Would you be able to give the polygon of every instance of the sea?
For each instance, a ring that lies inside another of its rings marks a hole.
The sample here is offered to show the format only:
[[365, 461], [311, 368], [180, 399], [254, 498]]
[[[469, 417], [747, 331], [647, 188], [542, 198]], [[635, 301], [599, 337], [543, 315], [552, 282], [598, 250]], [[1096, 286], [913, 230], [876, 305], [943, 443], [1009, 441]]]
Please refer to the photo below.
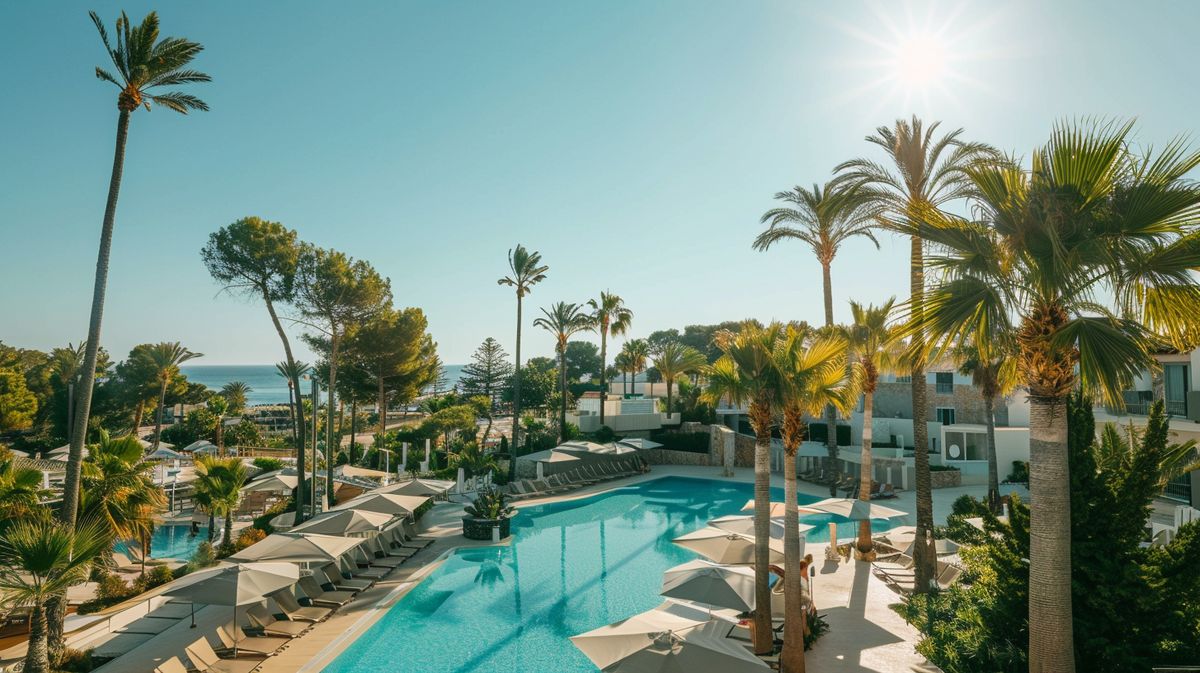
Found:
[[[180, 367], [180, 371], [187, 376], [189, 381], [201, 383], [213, 390], [219, 390], [228, 383], [234, 381], [244, 381], [250, 388], [247, 398], [247, 405], [276, 404], [286, 404], [289, 398], [286, 380], [278, 373], [274, 364], [257, 364], [255, 365], [185, 365]], [[446, 388], [451, 388], [459, 381], [464, 365], [445, 365]]]

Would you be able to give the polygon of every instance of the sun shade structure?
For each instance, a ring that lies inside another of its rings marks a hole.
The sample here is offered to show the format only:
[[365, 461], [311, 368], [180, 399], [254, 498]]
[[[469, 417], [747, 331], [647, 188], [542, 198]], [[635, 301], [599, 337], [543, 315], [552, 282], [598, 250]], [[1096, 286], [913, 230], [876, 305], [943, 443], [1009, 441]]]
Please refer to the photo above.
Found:
[[427, 496], [404, 495], [374, 491], [336, 505], [333, 510], [351, 509], [386, 514], [393, 516], [408, 516], [431, 499]]
[[[746, 564], [754, 562], [754, 537], [727, 531], [712, 527], [706, 527], [674, 539], [674, 543], [691, 550], [719, 564]], [[773, 563], [783, 563], [784, 557], [783, 540], [773, 538], [768, 541], [769, 553], [769, 561]]]
[[[785, 514], [785, 503], [779, 502], [769, 502], [769, 517], [774, 518], [782, 518]], [[755, 503], [753, 499], [751, 499], [744, 505], [741, 511], [746, 512], [755, 512]], [[801, 508], [801, 512], [803, 512], [803, 508]]]
[[218, 446], [207, 440], [198, 440], [183, 448], [183, 451], [197, 453], [208, 453], [218, 451]]
[[739, 673], [769, 671], [769, 667], [742, 646], [719, 635], [720, 628], [714, 623], [691, 619], [663, 610], [650, 610], [627, 619], [571, 638], [572, 643], [605, 673]]
[[664, 445], [648, 439], [636, 438], [626, 438], [617, 443], [638, 450], [644, 450], [660, 448]]
[[[182, 578], [177, 586], [167, 590], [163, 594], [202, 604], [231, 606], [233, 610], [233, 620], [236, 625], [238, 607], [262, 601], [269, 594], [294, 585], [299, 580], [299, 567], [291, 563], [246, 563], [216, 567], [198, 571]], [[235, 658], [238, 652], [236, 639], [233, 648]]]
[[[750, 515], [729, 515], [710, 520], [707, 525], [726, 531], [754, 537], [754, 517]], [[785, 532], [784, 521], [781, 517], [769, 519], [769, 537], [783, 539]], [[813, 525], [799, 523], [798, 528], [801, 535], [815, 529]]]
[[851, 520], [884, 519], [907, 516], [905, 512], [874, 503], [857, 499], [841, 498], [829, 498], [818, 502], [802, 506], [805, 511], [834, 514]]
[[413, 496], [426, 496], [441, 495], [447, 492], [457, 484], [452, 481], [417, 478], [399, 482], [377, 489], [373, 493]]
[[335, 473], [341, 476], [377, 479], [382, 479], [391, 476], [391, 473], [373, 469], [350, 465], [335, 466]]
[[664, 572], [661, 595], [670, 598], [681, 599], [744, 612], [753, 611], [755, 603], [755, 572], [746, 566], [725, 566], [698, 559], [671, 568]]
[[363, 543], [362, 538], [354, 538], [298, 532], [286, 532], [273, 534], [229, 557], [230, 561], [243, 562], [266, 561], [288, 561], [294, 563], [326, 563], [339, 560], [345, 554]]
[[187, 458], [185, 455], [170, 448], [161, 445], [160, 448], [144, 457], [147, 460], [181, 460]]
[[537, 460], [537, 462], [546, 463], [552, 463], [575, 462], [579, 461], [579, 458], [559, 451], [551, 450], [547, 456]]
[[298, 486], [298, 476], [277, 473], [266, 477], [249, 482], [240, 489], [244, 492], [266, 492], [283, 493], [292, 491]]
[[288, 532], [297, 533], [306, 533], [326, 535], [349, 535], [371, 533], [376, 532], [395, 518], [391, 515], [377, 512], [348, 509], [322, 513], [298, 526], [293, 528]]

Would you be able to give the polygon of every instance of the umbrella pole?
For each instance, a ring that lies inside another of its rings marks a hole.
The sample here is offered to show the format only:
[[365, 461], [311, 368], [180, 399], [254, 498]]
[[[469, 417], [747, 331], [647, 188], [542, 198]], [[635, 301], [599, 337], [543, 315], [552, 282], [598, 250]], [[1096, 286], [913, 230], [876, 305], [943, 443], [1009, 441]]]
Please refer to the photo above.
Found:
[[238, 651], [239, 629], [236, 621], [237, 613], [237, 606], [236, 603], [233, 607], [233, 628], [232, 626], [234, 640], [233, 657], [236, 659], [238, 655]]
[[194, 606], [194, 602], [191, 602], [190, 605], [191, 617], [191, 621], [190, 628], [196, 628], [195, 617]]

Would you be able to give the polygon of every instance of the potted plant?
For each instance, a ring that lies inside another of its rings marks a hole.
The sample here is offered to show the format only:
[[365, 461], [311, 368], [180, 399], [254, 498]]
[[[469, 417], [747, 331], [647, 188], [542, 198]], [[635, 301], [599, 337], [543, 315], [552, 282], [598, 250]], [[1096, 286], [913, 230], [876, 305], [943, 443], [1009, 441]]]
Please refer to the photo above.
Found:
[[465, 515], [462, 520], [464, 538], [478, 540], [493, 540], [493, 528], [499, 528], [499, 539], [506, 539], [510, 534], [510, 518], [515, 509], [507, 504], [505, 494], [498, 488], [484, 488], [479, 491], [473, 502], [465, 507]]

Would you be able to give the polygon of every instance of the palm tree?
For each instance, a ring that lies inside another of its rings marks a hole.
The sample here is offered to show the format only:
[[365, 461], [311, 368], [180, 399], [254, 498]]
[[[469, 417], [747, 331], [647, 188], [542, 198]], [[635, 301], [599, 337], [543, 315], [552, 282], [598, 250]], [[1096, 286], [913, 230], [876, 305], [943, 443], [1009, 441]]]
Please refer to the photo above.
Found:
[[131, 114], [140, 107], [150, 109], [152, 102], [186, 115], [190, 110], [208, 110], [207, 105], [196, 97], [178, 92], [150, 93], [159, 87], [211, 81], [209, 76], [186, 67], [203, 48], [200, 44], [180, 38], [166, 38], [159, 42], [157, 13], [150, 12], [139, 26], [134, 27], [123, 12], [116, 24], [117, 48], [111, 46], [105, 27], [96, 13], [90, 12], [91, 17], [117, 72], [117, 77], [100, 68], [96, 68], [96, 77], [120, 87], [117, 104], [119, 111], [114, 159], [102, 229], [94, 283], [94, 289], [84, 361], [81, 368], [64, 488], [61, 515], [64, 522], [73, 523], [78, 507], [82, 453], [88, 426], [100, 342], [102, 318], [115, 216], [123, 169], [126, 140]]
[[0, 529], [22, 519], [40, 518], [49, 513], [48, 509], [41, 506], [41, 501], [52, 496], [52, 491], [43, 488], [43, 475], [40, 470], [18, 466], [13, 458], [0, 459]]
[[221, 389], [219, 394], [227, 400], [229, 409], [229, 413], [236, 416], [244, 413], [247, 405], [247, 398], [249, 393], [253, 392], [253, 388], [243, 381], [232, 381], [225, 384]]
[[723, 355], [706, 370], [708, 384], [704, 394], [705, 399], [715, 405], [725, 398], [735, 405], [749, 403], [749, 421], [756, 435], [755, 456], [754, 518], [755, 542], [755, 585], [756, 607], [753, 620], [753, 646], [756, 654], [767, 654], [773, 649], [770, 604], [770, 588], [767, 582], [769, 570], [769, 456], [774, 412], [782, 404], [784, 383], [778, 364], [778, 351], [783, 347], [784, 327], [776, 322], [765, 327], [750, 321], [743, 323], [737, 332], [721, 331], [714, 338]]
[[523, 365], [521, 358], [521, 342], [523, 298], [531, 291], [533, 286], [545, 279], [549, 266], [541, 264], [541, 254], [535, 251], [528, 251], [520, 244], [508, 251], [508, 260], [510, 275], [498, 279], [497, 284], [515, 288], [517, 303], [517, 318], [513, 396], [512, 447], [509, 465], [509, 479], [515, 476], [516, 457], [519, 453], [520, 445], [519, 439], [521, 402], [521, 384]]
[[1011, 162], [980, 164], [966, 169], [977, 222], [941, 213], [923, 224], [921, 235], [944, 250], [931, 264], [942, 273], [914, 327], [921, 338], [943, 350], [954, 342], [970, 340], [985, 362], [997, 356], [988, 339], [969, 340], [971, 334], [1015, 332], [1018, 370], [1030, 396], [1030, 470], [1029, 671], [1074, 671], [1070, 550], [1071, 507], [1066, 414], [1066, 398], [1077, 386], [1119, 405], [1122, 391], [1142, 368], [1152, 365], [1152, 353], [1165, 334], [1181, 347], [1194, 337], [1194, 317], [1200, 307], [1200, 285], [1192, 275], [1200, 199], [1200, 186], [1183, 177], [1200, 164], [1200, 154], [1176, 140], [1158, 154], [1133, 155], [1127, 144], [1133, 124], [1093, 123], [1056, 125], [1047, 144], [1034, 152], [1029, 170]]
[[626, 333], [630, 327], [633, 316], [632, 311], [625, 307], [622, 298], [606, 291], [601, 293], [598, 300], [592, 299], [588, 301], [588, 305], [592, 310], [592, 317], [595, 328], [599, 331], [601, 338], [601, 358], [602, 362], [600, 372], [601, 399], [600, 406], [600, 424], [603, 425], [605, 420], [605, 403], [608, 393], [608, 388], [606, 380], [607, 360], [607, 338], [610, 333], [614, 336], [620, 336]]
[[568, 341], [574, 334], [593, 329], [593, 324], [589, 315], [584, 312], [582, 306], [573, 303], [557, 302], [548, 309], [542, 308], [543, 317], [538, 318], [533, 322], [534, 326], [541, 327], [553, 335], [556, 342], [556, 352], [559, 358], [560, 399], [559, 442], [565, 441], [567, 398], [568, 394], [566, 370], [566, 350]]
[[26, 519], [14, 523], [0, 534], [0, 590], [8, 603], [31, 607], [29, 639], [23, 670], [29, 673], [49, 673], [51, 669], [48, 644], [47, 603], [54, 599], [61, 599], [70, 587], [86, 581], [94, 560], [109, 546], [110, 540], [101, 527], [92, 522], [84, 521], [78, 527], [46, 519]]
[[221, 395], [213, 395], [206, 403], [209, 411], [215, 415], [216, 419], [215, 439], [218, 450], [221, 455], [225, 455], [224, 434], [225, 417], [229, 409], [229, 403], [225, 397]]
[[[197, 479], [195, 489], [197, 493], [203, 492], [203, 499], [207, 504], [212, 517], [224, 517], [224, 531], [223, 544], [232, 545], [232, 526], [233, 516], [241, 502], [241, 488], [249, 478], [249, 472], [239, 457], [220, 458], [205, 455], [198, 458], [196, 462]], [[210, 523], [210, 538], [212, 533], [212, 527]]]
[[[785, 332], [782, 345], [776, 352], [777, 365], [781, 376], [783, 422], [781, 429], [785, 457], [784, 467], [785, 489], [784, 538], [785, 568], [801, 569], [796, 457], [807, 430], [805, 417], [821, 415], [828, 406], [846, 416], [853, 406], [854, 392], [853, 380], [848, 376], [846, 340], [829, 332], [814, 338], [812, 331], [804, 328], [790, 327]], [[805, 622], [801, 573], [793, 571], [785, 573], [785, 621], [784, 644], [780, 659], [780, 670], [786, 673], [801, 673], [805, 670], [804, 653]]]
[[[897, 363], [897, 351], [901, 331], [889, 323], [895, 299], [890, 299], [881, 306], [863, 305], [851, 300], [852, 323], [845, 330], [849, 356], [861, 382], [863, 405], [861, 468], [858, 498], [869, 503], [873, 479], [872, 452], [873, 428], [873, 402], [880, 374], [895, 370]], [[857, 548], [861, 554], [869, 554], [873, 549], [870, 519], [859, 521]]]
[[162, 342], [153, 345], [143, 351], [139, 351], [139, 355], [147, 359], [147, 364], [155, 370], [157, 380], [159, 384], [158, 409], [155, 426], [153, 450], [157, 450], [159, 446], [166, 394], [169, 385], [179, 373], [179, 365], [189, 360], [203, 356], [203, 354], [192, 352], [178, 342]]
[[[869, 189], [880, 210], [879, 217], [884, 226], [910, 238], [910, 289], [909, 314], [918, 323], [922, 315], [925, 286], [924, 244], [920, 227], [949, 203], [964, 198], [968, 191], [962, 172], [965, 167], [984, 159], [995, 159], [999, 154], [987, 145], [960, 141], [962, 128], [936, 137], [940, 121], [927, 126], [915, 116], [909, 121], [897, 120], [893, 127], [878, 127], [876, 135], [867, 136], [866, 141], [882, 148], [891, 164], [890, 168], [869, 159], [853, 159], [838, 166], [839, 179], [857, 187]], [[911, 360], [914, 454], [916, 473], [916, 539], [929, 544], [915, 544], [914, 555], [916, 592], [925, 592], [934, 574], [936, 556], [932, 547], [933, 520], [931, 479], [929, 470], [925, 362], [919, 336], [914, 336], [913, 352], [918, 355]]]
[[[631, 358], [627, 350], [623, 347], [614, 359], [614, 367], [622, 374], [622, 395], [626, 394], [628, 386], [628, 372], [632, 369]], [[626, 346], [629, 346], [627, 341]]]
[[669, 341], [662, 345], [653, 356], [653, 365], [660, 373], [667, 386], [667, 415], [670, 416], [672, 408], [672, 396], [674, 383], [677, 377], [702, 370], [707, 364], [707, 360], [704, 355], [694, 348], [675, 341]]
[[[879, 244], [872, 231], [881, 207], [868, 188], [831, 182], [822, 187], [816, 184], [809, 190], [796, 185], [791, 192], [778, 192], [775, 198], [789, 205], [768, 210], [761, 218], [760, 223], [769, 223], [769, 227], [755, 238], [753, 248], [765, 252], [776, 242], [792, 239], [798, 240], [808, 245], [821, 265], [825, 319], [825, 327], [832, 327], [834, 323], [831, 277], [831, 264], [842, 244], [857, 236], [867, 238], [879, 248]], [[831, 496], [836, 496], [837, 475], [839, 468], [835, 410], [830, 408], [825, 411], [827, 433], [826, 444], [829, 465], [836, 475], [830, 487]]]
[[985, 349], [993, 354], [987, 361], [980, 356], [980, 349], [973, 341], [980, 336], [972, 334], [969, 341], [961, 342], [954, 350], [954, 358], [958, 365], [959, 372], [972, 377], [973, 385], [979, 389], [984, 403], [984, 411], [987, 433], [988, 484], [987, 503], [994, 514], [999, 514], [1002, 508], [999, 490], [999, 469], [997, 464], [995, 430], [995, 405], [997, 398], [1010, 394], [1017, 384], [1018, 371], [1013, 345], [1009, 334], [994, 334]]
[[152, 473], [158, 462], [142, 460], [143, 450], [134, 435], [114, 438], [102, 429], [99, 443], [90, 446], [88, 459], [84, 462], [81, 504], [82, 516], [98, 523], [106, 532], [111, 540], [135, 540], [142, 544], [143, 565], [149, 551], [145, 543], [152, 532], [155, 514], [165, 509], [166, 500], [162, 489], [152, 481]]
[[623, 351], [627, 356], [627, 363], [629, 367], [631, 382], [630, 393], [632, 394], [635, 389], [636, 383], [636, 377], [638, 373], [646, 370], [650, 356], [650, 348], [648, 342], [644, 339], [634, 339], [626, 342], [623, 346]]
[[[298, 382], [310, 372], [310, 365], [290, 358], [276, 365], [277, 371], [288, 381], [293, 421], [293, 435], [297, 464], [297, 487], [295, 491], [296, 510], [295, 519], [298, 523], [304, 520], [305, 506], [307, 491], [305, 487], [305, 443], [306, 435], [304, 426], [303, 401], [303, 393], [298, 387]], [[210, 542], [212, 533], [211, 520], [210, 522]]]

